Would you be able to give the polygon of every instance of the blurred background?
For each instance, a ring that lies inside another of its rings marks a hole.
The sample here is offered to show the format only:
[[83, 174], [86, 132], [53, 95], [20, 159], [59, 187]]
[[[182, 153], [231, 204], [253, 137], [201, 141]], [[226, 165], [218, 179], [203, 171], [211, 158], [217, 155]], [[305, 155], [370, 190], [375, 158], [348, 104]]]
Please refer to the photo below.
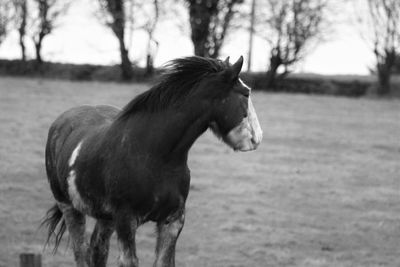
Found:
[[[241, 54], [246, 59], [241, 76], [253, 89], [252, 97], [264, 134], [264, 139], [258, 150], [250, 153], [235, 153], [208, 132], [198, 140], [191, 151], [189, 165], [192, 171], [191, 191], [187, 203], [186, 223], [177, 246], [177, 266], [399, 266], [400, 218], [400, 1], [395, 0], [81, 0], [0, 0], [0, 266], [18, 266], [19, 254], [27, 252], [42, 254], [43, 266], [73, 266], [73, 257], [66, 240], [59, 252], [53, 256], [50, 249], [43, 249], [45, 234], [38, 226], [46, 211], [54, 203], [44, 169], [44, 149], [49, 126], [60, 113], [75, 105], [104, 103], [122, 107], [138, 94], [148, 89], [157, 79], [163, 64], [174, 58], [194, 55], [224, 59], [229, 56], [234, 63]], [[137, 244], [140, 263], [144, 266], [152, 265], [155, 236], [153, 226], [145, 225], [138, 233]], [[119, 250], [113, 237], [108, 266], [115, 266]]]
[[[256, 88], [264, 90], [297, 91], [335, 94], [362, 95], [370, 93], [383, 95], [398, 91], [395, 75], [400, 72], [399, 47], [399, 7], [396, 1], [341, 0], [335, 1], [209, 0], [200, 1], [168, 0], [161, 1], [141, 0], [108, 1], [92, 0], [71, 1], [51, 0], [3, 0], [0, 8], [0, 55], [1, 59], [0, 73], [7, 75], [23, 75], [86, 80], [138, 80], [151, 76], [156, 68], [173, 58], [192, 55], [220, 58], [245, 56], [247, 77]], [[303, 73], [299, 77], [291, 73]], [[121, 69], [111, 67], [119, 64]]]

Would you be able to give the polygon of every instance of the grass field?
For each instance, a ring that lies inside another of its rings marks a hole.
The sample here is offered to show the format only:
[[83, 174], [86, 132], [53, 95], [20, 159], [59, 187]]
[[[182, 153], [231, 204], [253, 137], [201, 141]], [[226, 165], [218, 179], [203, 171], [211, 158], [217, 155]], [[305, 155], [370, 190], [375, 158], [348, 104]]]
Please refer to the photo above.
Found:
[[[321, 266], [400, 266], [400, 99], [361, 99], [306, 95], [270, 94], [255, 92], [253, 99], [264, 133], [264, 141], [256, 152], [234, 153], [208, 132], [197, 141], [190, 153], [190, 165], [192, 172], [192, 185], [187, 204], [186, 222], [177, 246], [177, 266], [302, 266], [306, 267]], [[63, 246], [54, 257], [49, 249], [42, 251], [45, 235], [44, 230], [37, 230], [40, 220], [53, 202], [44, 171], [44, 149], [48, 126], [59, 113], [74, 105], [106, 103], [121, 107], [135, 95], [146, 89], [146, 85], [128, 85], [108, 83], [89, 83], [27, 79], [0, 78], [0, 266], [18, 266], [18, 253], [29, 251], [43, 253], [44, 266], [73, 266], [73, 255]], [[152, 224], [140, 228], [137, 239], [138, 253], [141, 266], [152, 266], [155, 234]], [[116, 266], [117, 246], [113, 235], [109, 266]]]

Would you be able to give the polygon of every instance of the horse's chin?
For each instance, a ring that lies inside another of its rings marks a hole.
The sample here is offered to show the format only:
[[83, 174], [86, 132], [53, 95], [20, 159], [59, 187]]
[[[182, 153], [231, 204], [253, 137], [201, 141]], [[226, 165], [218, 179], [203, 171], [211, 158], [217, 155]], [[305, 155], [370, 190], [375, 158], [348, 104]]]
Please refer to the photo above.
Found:
[[259, 145], [255, 145], [250, 141], [245, 141], [247, 142], [243, 142], [238, 145], [236, 145], [233, 147], [234, 151], [239, 152], [237, 151], [244, 152], [252, 151], [258, 148], [256, 147]]
[[258, 146], [259, 145], [252, 142], [251, 139], [244, 139], [234, 143], [227, 141], [227, 144], [231, 147], [232, 147], [235, 152], [239, 152], [237, 151], [244, 152], [251, 151], [257, 149]]
[[224, 141], [231, 147], [236, 151], [242, 151], [242, 152], [255, 150], [258, 146], [261, 140], [262, 139], [256, 138], [255, 139], [255, 134], [249, 122], [248, 118], [245, 118], [239, 125], [234, 128], [224, 137]]

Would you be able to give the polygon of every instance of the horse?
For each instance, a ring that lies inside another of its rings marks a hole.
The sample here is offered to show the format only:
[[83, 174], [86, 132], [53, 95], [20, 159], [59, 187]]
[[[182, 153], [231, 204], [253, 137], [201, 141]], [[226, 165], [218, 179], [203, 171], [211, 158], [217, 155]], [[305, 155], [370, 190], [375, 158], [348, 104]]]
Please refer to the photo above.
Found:
[[[237, 151], [255, 150], [262, 140], [262, 132], [250, 97], [251, 89], [238, 77], [244, 61], [242, 56], [233, 64], [229, 63], [229, 57], [224, 61], [193, 56], [173, 60], [167, 63], [158, 83], [129, 102], [122, 110], [105, 105], [74, 107], [61, 114], [50, 126], [45, 153], [46, 172], [55, 203], [47, 212], [42, 224], [47, 227], [47, 243], [54, 237], [55, 241], [54, 252], [56, 252], [64, 232], [68, 229], [76, 266], [106, 266], [108, 255], [110, 237], [116, 231], [120, 252], [118, 266], [128, 267], [139, 266], [136, 254], [135, 233], [139, 226], [149, 221], [156, 222], [157, 237], [154, 266], [175, 266], [175, 246], [185, 221], [185, 203], [188, 195], [190, 182], [190, 171], [187, 163], [189, 150], [198, 137], [208, 129], [229, 146]], [[85, 216], [93, 217], [96, 222], [89, 241], [85, 239]]]

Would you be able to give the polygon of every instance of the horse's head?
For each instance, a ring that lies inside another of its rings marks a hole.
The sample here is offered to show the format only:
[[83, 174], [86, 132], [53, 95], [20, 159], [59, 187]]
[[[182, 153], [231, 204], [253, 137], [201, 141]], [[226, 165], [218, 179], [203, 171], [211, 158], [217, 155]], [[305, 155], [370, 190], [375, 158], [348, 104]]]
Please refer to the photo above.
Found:
[[[167, 65], [159, 83], [149, 90], [137, 97], [126, 106], [120, 116], [121, 119], [129, 117], [129, 115], [139, 111], [150, 113], [164, 111], [168, 109], [175, 110], [180, 110], [180, 114], [198, 116], [203, 115], [200, 125], [198, 131], [190, 131], [185, 134], [199, 133], [208, 127], [227, 144], [235, 150], [247, 151], [256, 149], [262, 139], [262, 132], [250, 97], [251, 89], [239, 77], [243, 62], [243, 56], [236, 63], [230, 64], [228, 59], [224, 62], [219, 60], [194, 56], [172, 60]], [[196, 120], [188, 119], [190, 123]], [[199, 136], [193, 136], [193, 141]]]
[[213, 108], [213, 118], [210, 127], [215, 134], [223, 139], [223, 141], [235, 150], [244, 151], [255, 150], [262, 140], [262, 131], [254, 108], [251, 99], [251, 89], [238, 77], [243, 64], [243, 57], [240, 57], [238, 61], [232, 65], [229, 62], [229, 57], [225, 62], [227, 68], [217, 75], [221, 82], [215, 83], [223, 88], [215, 88], [223, 92], [218, 98]]

